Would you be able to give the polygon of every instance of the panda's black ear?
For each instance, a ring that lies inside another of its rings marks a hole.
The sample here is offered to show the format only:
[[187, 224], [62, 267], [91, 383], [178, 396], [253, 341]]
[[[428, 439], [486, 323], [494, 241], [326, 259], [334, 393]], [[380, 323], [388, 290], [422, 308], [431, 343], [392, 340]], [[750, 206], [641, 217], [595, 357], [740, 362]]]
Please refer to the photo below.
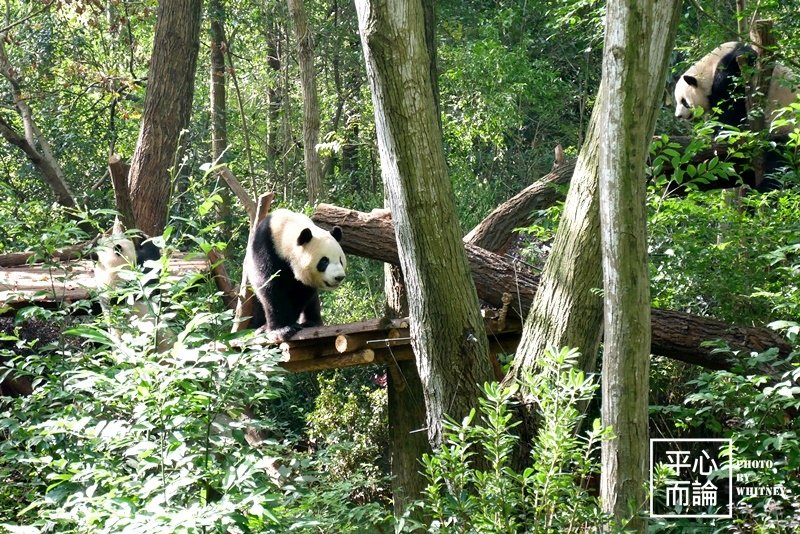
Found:
[[685, 82], [689, 85], [694, 87], [698, 87], [698, 81], [696, 77], [688, 75], [684, 75], [683, 77]]
[[298, 246], [302, 246], [311, 241], [312, 235], [310, 228], [304, 228], [298, 237], [297, 242]]
[[331, 234], [337, 242], [341, 242], [342, 236], [342, 231], [341, 227], [338, 226], [334, 226], [331, 230], [330, 232]]

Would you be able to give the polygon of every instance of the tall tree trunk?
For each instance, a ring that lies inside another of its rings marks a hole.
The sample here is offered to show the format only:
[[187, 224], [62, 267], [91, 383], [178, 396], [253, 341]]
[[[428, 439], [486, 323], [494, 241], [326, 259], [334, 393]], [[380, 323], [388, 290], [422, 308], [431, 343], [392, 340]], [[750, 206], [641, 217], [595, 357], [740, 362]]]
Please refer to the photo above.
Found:
[[607, 4], [603, 73], [606, 95], [614, 95], [599, 102], [601, 121], [605, 130], [599, 141], [599, 188], [604, 298], [604, 343], [602, 377], [602, 419], [604, 425], [612, 427], [616, 438], [602, 442], [601, 500], [605, 511], [621, 522], [633, 516], [626, 528], [645, 533], [647, 524], [639, 515], [646, 502], [645, 483], [647, 479], [649, 363], [651, 337], [649, 279], [647, 257], [645, 167], [662, 94], [669, 56], [673, 46], [680, 5], [679, 0], [610, 0]]
[[[224, 0], [210, 0], [209, 5], [210, 31], [210, 79], [211, 137], [212, 161], [223, 164], [225, 160], [224, 154], [228, 146], [225, 62], [225, 50], [226, 44], [224, 34], [225, 13]], [[227, 225], [231, 211], [231, 198], [229, 188], [223, 187], [219, 191], [222, 201], [217, 214], [222, 226], [222, 234], [227, 237], [229, 229]]]
[[478, 385], [494, 378], [488, 355], [488, 344], [482, 325], [477, 296], [461, 241], [453, 192], [447, 172], [429, 68], [430, 62], [426, 46], [423, 7], [420, 0], [401, 0], [390, 5], [384, 0], [356, 0], [361, 40], [373, 99], [382, 172], [387, 192], [387, 202], [392, 212], [402, 271], [407, 285], [410, 309], [410, 331], [426, 404], [429, 441], [434, 447], [441, 443], [443, 419], [446, 413], [459, 420], [477, 405]]
[[[546, 261], [532, 305], [524, 323], [521, 341], [512, 363], [511, 376], [520, 376], [522, 372], [533, 369], [536, 361], [548, 346], [578, 348], [584, 356], [580, 366], [589, 372], [594, 370], [597, 349], [601, 338], [602, 300], [596, 291], [601, 285], [598, 197], [597, 193], [598, 151], [599, 137], [603, 134], [598, 105], [592, 113], [585, 142], [580, 151], [551, 251]], [[602, 85], [598, 99], [606, 97]]]
[[[427, 483], [420, 469], [423, 454], [432, 452], [424, 431], [426, 414], [422, 383], [414, 361], [397, 362], [396, 367], [389, 366], [388, 387], [389, 430], [392, 464], [392, 492], [395, 517], [401, 517], [410, 504], [421, 497]], [[387, 316], [398, 317], [407, 317], [409, 313], [407, 293], [400, 268], [395, 265], [384, 264], [384, 289], [387, 305]], [[422, 0], [423, 4], [426, 44], [430, 66], [430, 75], [436, 114], [439, 118], [439, 100], [436, 65], [435, 20], [434, 0]], [[421, 520], [421, 514], [415, 513], [414, 519]], [[441, 135], [441, 122], [438, 128]]]
[[172, 0], [159, 2], [147, 89], [138, 140], [131, 162], [130, 179], [130, 189], [134, 212], [139, 229], [150, 236], [161, 234], [166, 226], [170, 195], [171, 178], [170, 171], [174, 163], [182, 130], [188, 125], [193, 97], [195, 69], [199, 47], [200, 21], [202, 0]]
[[308, 25], [303, 0], [287, 0], [289, 10], [294, 26], [297, 43], [303, 103], [303, 127], [304, 159], [307, 182], [308, 203], [315, 204], [323, 194], [323, 170], [322, 163], [316, 148], [319, 142], [320, 124], [320, 109], [316, 85], [316, 77], [314, 65], [314, 57], [313, 40]]
[[[388, 379], [387, 383], [388, 399], [389, 441], [390, 446], [393, 502], [395, 516], [400, 517], [412, 502], [420, 498], [427, 482], [421, 472], [421, 458], [424, 453], [430, 453], [431, 449], [424, 431], [426, 414], [422, 384], [414, 361], [398, 361], [387, 365]], [[384, 270], [387, 317], [408, 317], [408, 303], [400, 267], [385, 263]]]

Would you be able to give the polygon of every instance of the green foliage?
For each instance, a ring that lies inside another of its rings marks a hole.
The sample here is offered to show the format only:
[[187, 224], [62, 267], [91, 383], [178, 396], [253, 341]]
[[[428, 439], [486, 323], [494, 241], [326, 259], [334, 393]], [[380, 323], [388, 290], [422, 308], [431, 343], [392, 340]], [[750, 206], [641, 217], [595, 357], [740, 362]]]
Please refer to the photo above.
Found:
[[587, 89], [581, 76], [583, 66], [565, 63], [557, 50], [538, 33], [546, 31], [541, 9], [514, 2], [495, 5], [443, 2], [439, 8], [440, 34], [445, 37], [438, 43], [439, 83], [442, 123], [448, 162], [464, 230], [471, 228], [499, 203], [548, 171], [552, 164], [552, 151], [555, 144], [574, 145], [579, 137], [582, 100]]
[[[430, 519], [430, 532], [455, 532], [512, 533], [523, 529], [527, 532], [582, 532], [608, 524], [609, 519], [601, 513], [597, 499], [588, 492], [586, 484], [599, 470], [597, 455], [601, 441], [610, 438], [611, 432], [595, 420], [590, 431], [578, 432], [584, 416], [577, 407], [592, 397], [598, 385], [574, 366], [579, 354], [573, 350], [546, 350], [539, 367], [522, 377], [521, 383], [506, 387], [496, 384], [485, 384], [479, 411], [473, 410], [462, 422], [446, 421], [444, 443], [437, 451], [422, 458], [428, 482], [421, 508]], [[514, 451], [519, 444], [514, 413], [520, 407], [515, 400], [520, 393], [530, 403], [539, 425], [538, 434], [530, 445], [529, 467], [519, 472], [514, 466]]]
[[691, 193], [684, 199], [650, 196], [652, 214], [649, 225], [652, 293], [654, 307], [669, 309], [680, 309], [712, 316], [738, 324], [766, 324], [773, 320], [795, 317], [800, 303], [796, 249], [798, 242], [797, 211], [800, 207], [800, 196], [791, 189], [767, 194], [747, 196], [731, 204], [722, 193]]
[[[349, 482], [353, 492], [349, 497], [359, 502], [369, 502], [381, 497], [388, 485], [383, 474], [389, 471], [388, 458], [385, 452], [389, 448], [387, 430], [387, 397], [385, 389], [371, 387], [354, 379], [351, 373], [335, 372], [330, 377], [318, 376], [320, 391], [316, 398], [314, 411], [308, 414], [308, 435], [310, 442], [322, 448], [320, 468], [329, 475], [329, 479], [334, 482]], [[352, 476], [360, 472], [362, 479], [359, 486]]]
[[[110, 318], [76, 325], [64, 332], [76, 341], [42, 345], [10, 335], [0, 350], [1, 378], [11, 374], [33, 380], [32, 396], [0, 399], [4, 408], [0, 423], [0, 477], [7, 482], [0, 491], [0, 523], [12, 530], [25, 526], [29, 532], [285, 532], [291, 530], [302, 532], [366, 532], [362, 525], [389, 525], [392, 517], [383, 502], [363, 493], [370, 484], [376, 485], [374, 472], [355, 464], [346, 478], [330, 476], [328, 459], [337, 452], [296, 453], [292, 434], [284, 434], [283, 415], [270, 409], [284, 393], [285, 376], [277, 366], [281, 352], [250, 345], [246, 334], [230, 335], [231, 312], [216, 313], [218, 295], [207, 290], [203, 274], [192, 274], [173, 281], [159, 268], [134, 278], [111, 297], [127, 302], [145, 300], [150, 303], [147, 321], [133, 319], [126, 305], [116, 306]], [[167, 253], [172, 247], [172, 227], [165, 234]]]
[[[668, 413], [680, 433], [705, 437], [728, 437], [734, 441], [734, 462], [770, 461], [771, 468], [759, 468], [747, 463], [734, 469], [738, 487], [786, 488], [786, 496], [767, 499], [763, 495], [744, 497], [734, 493], [735, 509], [733, 521], [717, 521], [710, 532], [729, 532], [732, 528], [743, 532], [794, 532], [800, 524], [800, 482], [794, 474], [800, 471], [800, 424], [796, 418], [789, 416], [800, 407], [800, 368], [794, 363], [799, 355], [795, 352], [787, 357], [780, 357], [774, 348], [760, 354], [735, 356], [721, 346], [720, 352], [738, 360], [738, 365], [730, 371], [704, 372], [688, 383], [692, 393], [688, 394], [683, 405], [655, 406], [650, 409], [656, 413]], [[674, 527], [686, 527], [689, 523], [677, 522]]]
[[[695, 165], [691, 163], [697, 154], [711, 147], [714, 123], [704, 123], [694, 129], [694, 133], [688, 145], [681, 150], [680, 144], [670, 140], [669, 136], [664, 134], [653, 140], [650, 147], [651, 155], [650, 173], [653, 178], [657, 188], [664, 190], [670, 181], [683, 186], [689, 190], [696, 190], [699, 185], [712, 183], [716, 180], [728, 180], [736, 174], [732, 164], [715, 156], [708, 160]], [[664, 164], [669, 164], [671, 171], [669, 178], [663, 173]]]
[[[275, 371], [278, 354], [268, 351], [234, 348], [229, 331], [230, 314], [203, 313], [201, 303], [193, 302], [195, 313], [173, 340], [175, 344], [166, 352], [156, 351], [155, 328], [148, 332], [132, 328], [109, 330], [98, 324], [79, 325], [66, 333], [86, 340], [80, 349], [36, 348], [24, 358], [4, 350], [7, 369], [34, 380], [33, 396], [4, 400], [6, 407], [0, 425], [3, 435], [0, 468], [4, 480], [16, 481], [3, 497], [4, 521], [60, 532], [195, 532], [204, 527], [216, 531], [241, 528], [251, 521], [272, 521], [281, 492], [269, 475], [270, 457], [288, 456], [282, 444], [268, 441], [262, 449], [249, 448], [244, 436], [245, 425], [269, 429], [269, 420], [244, 421], [240, 417], [245, 406], [280, 393], [281, 374]], [[186, 279], [174, 285], [160, 303], [165, 310], [154, 321], [170, 321], [182, 306], [175, 298], [185, 294]]]

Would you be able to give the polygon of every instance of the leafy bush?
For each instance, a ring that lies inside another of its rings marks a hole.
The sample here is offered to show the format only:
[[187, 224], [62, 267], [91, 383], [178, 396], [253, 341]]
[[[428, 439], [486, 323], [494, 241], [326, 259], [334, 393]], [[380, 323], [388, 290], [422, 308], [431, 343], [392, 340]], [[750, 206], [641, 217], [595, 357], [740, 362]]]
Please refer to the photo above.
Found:
[[[326, 460], [320, 465], [332, 481], [349, 481], [353, 488], [353, 494], [349, 497], [363, 503], [386, 495], [388, 485], [385, 474], [389, 472], [389, 458], [384, 452], [388, 450], [387, 419], [387, 396], [385, 390], [360, 384], [344, 373], [338, 371], [327, 377], [319, 375], [320, 392], [316, 399], [315, 408], [308, 416], [308, 432], [311, 442], [324, 448], [319, 455]], [[353, 473], [363, 473], [363, 486], [358, 486], [353, 483]]]
[[[428, 483], [423, 500], [419, 505], [430, 520], [430, 532], [476, 532], [489, 533], [536, 532], [581, 532], [608, 524], [610, 519], [602, 514], [597, 498], [587, 489], [587, 483], [599, 470], [598, 450], [601, 442], [612, 434], [595, 419], [589, 432], [578, 432], [584, 416], [577, 407], [592, 397], [598, 385], [575, 366], [579, 354], [574, 350], [547, 350], [536, 373], [527, 373], [520, 382], [507, 387], [496, 384], [486, 384], [478, 413], [474, 409], [462, 422], [446, 421], [444, 443], [437, 451], [422, 458]], [[521, 391], [526, 392], [523, 397], [532, 403], [540, 428], [530, 448], [529, 467], [519, 471], [515, 469], [514, 452], [519, 443], [512, 412], [520, 407], [514, 400]], [[480, 413], [480, 422], [474, 421]]]
[[[65, 333], [83, 344], [57, 342], [42, 347], [12, 334], [0, 350], [0, 379], [11, 373], [33, 379], [32, 395], [1, 399], [4, 407], [0, 421], [0, 510], [0, 525], [12, 532], [114, 533], [137, 532], [317, 532], [322, 531], [363, 532], [361, 525], [387, 525], [392, 515], [381, 502], [355, 504], [353, 492], [362, 483], [358, 469], [346, 481], [330, 480], [324, 466], [329, 455], [299, 452], [278, 423], [283, 414], [269, 411], [270, 401], [283, 394], [284, 373], [276, 366], [281, 353], [248, 344], [248, 333], [230, 335], [231, 312], [215, 313], [217, 294], [195, 290], [203, 275], [189, 275], [174, 282], [157, 275], [152, 286], [137, 280], [119, 294], [139, 299], [145, 291], [154, 303], [153, 328], [138, 328], [121, 305], [110, 318], [73, 326]], [[167, 347], [155, 340], [157, 332], [170, 341]]]
[[[774, 348], [762, 353], [739, 358], [739, 365], [730, 371], [704, 372], [688, 383], [693, 392], [687, 396], [683, 406], [655, 406], [651, 411], [668, 413], [674, 422], [679, 435], [701, 435], [705, 437], [724, 437], [733, 439], [735, 462], [769, 461], [772, 467], [762, 468], [746, 463], [741, 466], [734, 465], [737, 486], [772, 488], [779, 486], [786, 489], [786, 496], [768, 498], [763, 495], [741, 496], [734, 492], [734, 520], [716, 520], [711, 532], [794, 532], [800, 524], [800, 479], [796, 476], [800, 471], [800, 424], [796, 418], [791, 416], [800, 406], [800, 368], [793, 364], [799, 354], [795, 352], [787, 357], [780, 357]], [[659, 527], [687, 528], [689, 523], [680, 521], [673, 523], [661, 522]]]

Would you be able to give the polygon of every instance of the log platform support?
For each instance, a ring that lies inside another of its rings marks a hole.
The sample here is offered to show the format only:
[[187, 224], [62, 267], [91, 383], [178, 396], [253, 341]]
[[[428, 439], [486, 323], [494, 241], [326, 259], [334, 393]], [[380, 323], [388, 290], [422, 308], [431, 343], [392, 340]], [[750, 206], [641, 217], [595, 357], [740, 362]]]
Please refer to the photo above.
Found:
[[[287, 370], [294, 372], [315, 371], [381, 363], [388, 364], [414, 359], [407, 319], [392, 320], [374, 319], [355, 323], [315, 327], [301, 330], [292, 339], [279, 344], [284, 360], [279, 364]], [[506, 319], [501, 327], [496, 318], [486, 317], [484, 321], [490, 340], [492, 357], [499, 353], [509, 353], [515, 350], [521, 331], [521, 322]]]

